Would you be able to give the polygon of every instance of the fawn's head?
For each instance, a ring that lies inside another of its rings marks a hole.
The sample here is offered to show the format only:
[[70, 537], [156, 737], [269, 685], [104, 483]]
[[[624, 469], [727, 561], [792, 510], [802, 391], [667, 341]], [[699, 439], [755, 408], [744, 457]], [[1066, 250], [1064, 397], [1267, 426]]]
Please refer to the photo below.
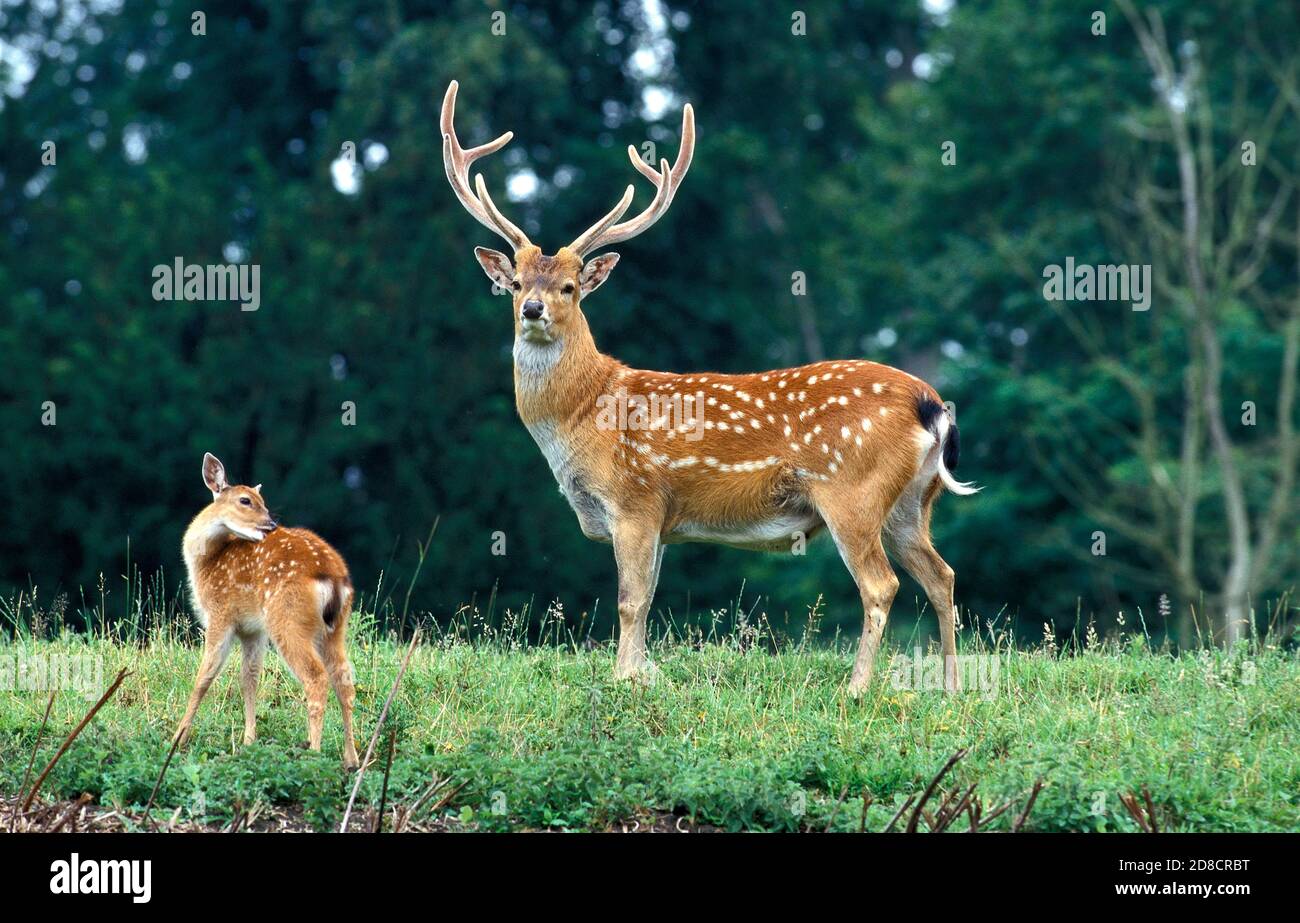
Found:
[[689, 103], [684, 107], [680, 151], [673, 167], [663, 158], [657, 170], [644, 162], [631, 145], [627, 150], [633, 166], [656, 185], [656, 194], [648, 207], [638, 216], [619, 223], [632, 201], [634, 190], [630, 184], [616, 207], [552, 257], [546, 255], [498, 210], [487, 191], [481, 174], [476, 174], [472, 191], [467, 170], [476, 159], [501, 149], [513, 136], [510, 131], [490, 142], [468, 150], [461, 147], [453, 125], [458, 82], [452, 81], [445, 95], [440, 120], [447, 177], [460, 202], [480, 223], [510, 242], [514, 259], [501, 252], [481, 247], [475, 248], [475, 256], [495, 287], [512, 294], [516, 338], [544, 344], [562, 339], [569, 325], [583, 322], [579, 301], [602, 284], [619, 259], [617, 252], [586, 259], [596, 249], [634, 237], [652, 225], [666, 212], [692, 161], [695, 137], [693, 111]]
[[212, 493], [214, 499], [204, 513], [212, 518], [214, 523], [223, 526], [231, 533], [244, 539], [259, 542], [278, 525], [269, 512], [260, 492], [261, 486], [229, 485], [225, 470], [220, 460], [210, 453], [205, 453], [202, 471], [204, 482]]

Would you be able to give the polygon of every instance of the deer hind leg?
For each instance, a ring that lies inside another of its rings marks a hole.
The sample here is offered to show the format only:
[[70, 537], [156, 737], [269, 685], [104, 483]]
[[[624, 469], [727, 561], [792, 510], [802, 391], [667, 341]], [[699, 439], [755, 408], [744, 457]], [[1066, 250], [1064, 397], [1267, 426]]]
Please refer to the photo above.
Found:
[[886, 538], [891, 552], [904, 570], [920, 584], [936, 614], [940, 634], [941, 652], [944, 659], [944, 690], [955, 693], [960, 687], [955, 640], [956, 616], [954, 601], [955, 573], [934, 547], [930, 535], [930, 521], [933, 504], [941, 489], [941, 483], [936, 479], [929, 484], [910, 488], [893, 508], [886, 524]]
[[660, 541], [658, 523], [651, 524], [619, 522], [614, 525], [612, 537], [618, 574], [618, 606], [620, 629], [615, 675], [619, 679], [636, 678], [652, 681], [655, 669], [646, 656], [646, 622], [662, 557], [662, 545]]
[[256, 739], [256, 701], [259, 679], [263, 668], [267, 641], [266, 635], [260, 632], [240, 635], [241, 647], [241, 686], [243, 698], [245, 722], [243, 740], [244, 745], [253, 743]]
[[192, 692], [184, 716], [173, 737], [178, 747], [184, 745], [188, 739], [194, 717], [201, 702], [207, 693], [212, 683], [220, 673], [230, 652], [234, 636], [233, 627], [221, 624], [212, 618], [205, 634], [204, 650]]
[[864, 625], [848, 688], [849, 695], [856, 697], [862, 695], [870, 684], [891, 605], [899, 585], [897, 577], [890, 566], [882, 545], [882, 517], [877, 493], [865, 488], [854, 491], [823, 490], [820, 497], [814, 492], [813, 501], [859, 589], [864, 611]]
[[344, 738], [343, 747], [343, 760], [346, 771], [356, 769], [359, 765], [353, 730], [353, 709], [355, 697], [355, 681], [353, 669], [347, 655], [345, 632], [346, 618], [351, 605], [351, 593], [348, 592], [341, 606], [341, 613], [334, 629], [326, 635], [323, 645], [324, 664], [331, 684], [341, 706]]
[[318, 638], [324, 629], [311, 601], [298, 609], [299, 613], [309, 611], [313, 613], [310, 623], [304, 616], [302, 624], [293, 624], [283, 627], [272, 635], [276, 645], [287, 665], [304, 687], [306, 697], [308, 717], [308, 749], [319, 751], [321, 747], [324, 711], [329, 684], [327, 671], [317, 646]]

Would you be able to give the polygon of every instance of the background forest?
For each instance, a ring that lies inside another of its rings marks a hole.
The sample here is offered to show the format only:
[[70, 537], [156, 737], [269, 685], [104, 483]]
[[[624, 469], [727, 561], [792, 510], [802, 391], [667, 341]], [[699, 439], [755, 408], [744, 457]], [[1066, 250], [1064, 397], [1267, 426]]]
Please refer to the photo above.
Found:
[[[587, 543], [512, 405], [510, 305], [492, 294], [471, 249], [499, 244], [461, 209], [445, 181], [436, 113], [449, 80], [461, 81], [458, 128], [467, 146], [514, 130], [507, 153], [483, 161], [487, 183], [534, 240], [553, 250], [605, 212], [628, 182], [637, 182], [636, 211], [650, 196], [622, 154], [628, 143], [675, 153], [682, 102], [695, 104], [699, 137], [694, 164], [665, 220], [622, 248], [619, 268], [585, 306], [600, 347], [637, 367], [738, 372], [855, 355], [896, 365], [931, 381], [956, 408], [964, 446], [959, 476], [985, 486], [978, 496], [940, 501], [935, 542], [956, 570], [966, 621], [1006, 618], [1027, 635], [1138, 622], [1181, 641], [1240, 634], [1247, 618], [1284, 620], [1298, 572], [1296, 390], [1300, 328], [1300, 9], [1289, 3], [1193, 0], [836, 0], [832, 2], [539, 2], [320, 0], [203, 3], [201, 13], [177, 2], [0, 2], [0, 593], [66, 598], [69, 619], [104, 586], [110, 613], [122, 609], [131, 572], [181, 581], [180, 534], [208, 497], [198, 474], [204, 450], [221, 455], [234, 479], [258, 484], [286, 523], [314, 527], [344, 552], [364, 597], [403, 601], [432, 524], [439, 523], [409, 602], [443, 620], [463, 605], [562, 607], [610, 631], [616, 578], [609, 549]], [[684, 620], [739, 604], [795, 627], [821, 596], [823, 630], [860, 625], [858, 595], [830, 543], [816, 542], [803, 558], [674, 545], [654, 608]], [[152, 268], [176, 260], [259, 265], [261, 305], [154, 300]], [[1045, 299], [1044, 269], [1067, 262], [1151, 266], [1152, 304]], [[892, 630], [911, 632], [921, 592], [903, 579]]]

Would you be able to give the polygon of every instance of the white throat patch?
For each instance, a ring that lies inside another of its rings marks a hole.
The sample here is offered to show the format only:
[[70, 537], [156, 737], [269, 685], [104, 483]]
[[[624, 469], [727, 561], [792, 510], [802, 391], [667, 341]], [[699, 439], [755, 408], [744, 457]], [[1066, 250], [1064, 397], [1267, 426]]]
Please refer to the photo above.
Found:
[[513, 349], [513, 360], [519, 376], [520, 387], [530, 390], [537, 390], [543, 387], [563, 355], [562, 341], [557, 340], [547, 343], [540, 343], [521, 338], [516, 338]]
[[223, 521], [223, 525], [231, 532], [243, 538], [258, 542], [264, 540], [264, 535], [259, 531], [255, 529], [245, 529], [244, 527]]

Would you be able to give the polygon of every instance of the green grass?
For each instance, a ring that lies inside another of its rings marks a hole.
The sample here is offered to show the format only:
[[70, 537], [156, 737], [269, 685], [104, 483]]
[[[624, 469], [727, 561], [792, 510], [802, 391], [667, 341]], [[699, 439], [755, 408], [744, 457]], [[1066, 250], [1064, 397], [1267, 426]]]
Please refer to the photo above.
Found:
[[[987, 806], [1011, 799], [1019, 806], [1036, 778], [1047, 780], [1025, 829], [1079, 831], [1138, 829], [1117, 796], [1148, 788], [1163, 824], [1173, 829], [1207, 831], [1300, 829], [1300, 665], [1294, 652], [1258, 641], [1229, 653], [1207, 650], [1175, 656], [1152, 650], [1142, 634], [1080, 644], [1080, 650], [1014, 649], [1003, 636], [963, 635], [963, 651], [997, 658], [999, 681], [995, 694], [899, 690], [891, 682], [888, 657], [882, 655], [872, 693], [856, 702], [844, 693], [852, 650], [828, 648], [810, 637], [782, 644], [754, 628], [656, 643], [651, 653], [661, 672], [651, 688], [613, 681], [611, 648], [570, 642], [559, 629], [528, 646], [516, 621], [511, 631], [445, 631], [417, 648], [387, 724], [397, 732], [387, 803], [409, 801], [436, 773], [464, 786], [444, 810], [458, 829], [600, 829], [674, 812], [731, 830], [787, 830], [860, 827], [864, 791], [871, 795], [867, 829], [882, 830], [908, 795], [919, 792], [954, 750], [970, 748], [943, 787], [977, 784]], [[259, 742], [243, 748], [237, 651], [200, 710], [191, 746], [175, 756], [153, 813], [218, 824], [254, 804], [293, 805], [317, 828], [337, 826], [352, 780], [341, 769], [339, 713], [331, 698], [322, 754], [304, 752], [305, 718], [299, 687], [276, 656], [269, 656], [259, 699]], [[42, 792], [69, 798], [88, 791], [102, 804], [136, 810], [146, 802], [189, 692], [199, 650], [164, 626], [132, 640], [65, 632], [49, 641], [18, 630], [0, 650], [3, 657], [82, 653], [103, 657], [105, 683], [123, 666], [133, 673], [59, 763]], [[405, 647], [360, 614], [353, 619], [352, 654], [358, 682], [358, 743], [363, 752]], [[48, 697], [38, 691], [0, 691], [0, 793], [17, 793]], [[90, 705], [84, 693], [57, 694], [37, 764], [39, 769]], [[365, 777], [361, 803], [378, 803], [383, 762]], [[1018, 808], [991, 825], [1006, 830]]]

